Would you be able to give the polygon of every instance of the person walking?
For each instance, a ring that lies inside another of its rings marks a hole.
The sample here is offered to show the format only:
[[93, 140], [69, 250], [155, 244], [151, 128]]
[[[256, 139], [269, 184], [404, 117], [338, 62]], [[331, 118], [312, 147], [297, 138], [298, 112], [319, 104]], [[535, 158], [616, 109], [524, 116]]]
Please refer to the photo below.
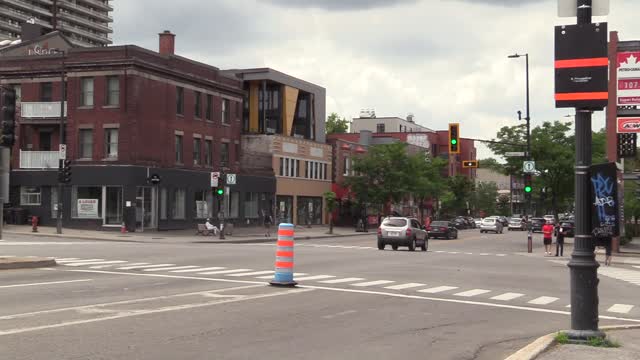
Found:
[[563, 227], [560, 225], [557, 232], [556, 239], [556, 252], [555, 256], [557, 257], [559, 256], [563, 257], [564, 239], [565, 235]]
[[610, 237], [597, 237], [596, 240], [596, 246], [605, 248], [605, 266], [610, 266], [612, 257], [612, 244], [611, 246], [612, 238]]
[[263, 222], [265, 229], [265, 237], [269, 237], [271, 236], [270, 232], [271, 230], [271, 226], [273, 222], [273, 220], [271, 216], [267, 211], [263, 210]]
[[542, 228], [543, 235], [543, 239], [545, 250], [545, 255], [551, 255], [551, 250], [552, 238], [554, 230], [554, 227], [550, 221], [547, 221], [545, 225]]

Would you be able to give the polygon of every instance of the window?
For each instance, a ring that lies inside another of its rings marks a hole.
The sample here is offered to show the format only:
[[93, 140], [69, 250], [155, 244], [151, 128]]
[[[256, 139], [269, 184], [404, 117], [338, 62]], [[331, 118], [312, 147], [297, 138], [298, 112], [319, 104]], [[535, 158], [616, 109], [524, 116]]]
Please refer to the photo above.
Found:
[[229, 124], [230, 119], [229, 121], [230, 116], [229, 112], [230, 112], [229, 100], [227, 99], [222, 99], [222, 105], [221, 109], [222, 121], [223, 124]]
[[174, 189], [172, 195], [173, 193], [172, 202], [172, 219], [185, 219], [185, 189]]
[[160, 195], [160, 219], [165, 220], [167, 219], [167, 197], [168, 199], [167, 193], [167, 189], [165, 188], [161, 188]]
[[206, 95], [206, 107], [205, 116], [206, 120], [212, 120], [212, 116], [213, 100], [213, 96], [211, 95]]
[[293, 176], [298, 177], [300, 176], [300, 160], [295, 160], [295, 175]]
[[107, 158], [117, 159], [118, 155], [118, 129], [105, 129], [105, 154]]
[[204, 162], [205, 166], [212, 166], [212, 140], [205, 140], [204, 158]]
[[207, 191], [195, 191], [195, 211], [197, 219], [206, 219], [209, 215], [207, 197]]
[[240, 194], [237, 192], [231, 192], [230, 195], [229, 216], [229, 218], [238, 218], [239, 214], [239, 200]]
[[182, 164], [183, 162], [183, 136], [181, 135], [175, 135], [175, 155], [176, 163], [178, 164]]
[[348, 176], [349, 175], [350, 167], [350, 160], [349, 158], [345, 156], [343, 159], [343, 174], [344, 176]]
[[235, 102], [235, 114], [234, 118], [238, 120], [241, 113], [241, 102], [239, 101], [237, 102]]
[[229, 160], [229, 144], [227, 143], [221, 143], [221, 156], [220, 154], [221, 160], [221, 165], [225, 166], [228, 164]]
[[110, 225], [118, 225], [122, 224], [123, 218], [122, 219], [123, 205], [123, 192], [122, 187], [114, 187], [106, 186], [106, 213], [105, 224]]
[[52, 83], [50, 82], [43, 82], [45, 83], [40, 83], [40, 101], [43, 102], [49, 102], [53, 101], [52, 98]]
[[282, 176], [284, 175], [284, 158], [279, 158], [280, 165], [279, 170], [280, 168], [279, 172], [279, 175]]
[[377, 124], [376, 128], [376, 132], [379, 133], [384, 133], [385, 131], [385, 124], [381, 123], [382, 124]]
[[84, 159], [93, 159], [92, 153], [93, 147], [93, 129], [79, 129], [79, 158]]
[[240, 145], [239, 143], [235, 143], [234, 146], [235, 155], [234, 156], [236, 162], [239, 162], [240, 160]]
[[21, 186], [20, 189], [20, 205], [41, 205], [41, 187], [33, 187]]
[[197, 91], [195, 91], [194, 93], [195, 101], [194, 99], [195, 105], [195, 109], [194, 113], [196, 118], [201, 118], [202, 114], [200, 113], [202, 112], [201, 93]]
[[94, 219], [102, 217], [102, 186], [73, 186], [71, 196], [71, 205], [72, 217], [77, 218], [83, 218]]
[[328, 166], [327, 164], [323, 164], [323, 178], [324, 180], [328, 180]]
[[81, 78], [81, 94], [80, 105], [89, 107], [94, 105], [94, 78]]
[[196, 165], [201, 165], [201, 139], [199, 138], [194, 138], [193, 141], [193, 164]]
[[258, 193], [247, 192], [245, 195], [244, 208], [244, 212], [245, 218], [258, 218]]
[[119, 86], [119, 78], [116, 76], [108, 76], [107, 79], [107, 92], [106, 105], [111, 106], [118, 106], [119, 104], [120, 87]]
[[184, 113], [184, 89], [181, 87], [176, 87], [176, 114], [181, 115], [185, 114]]

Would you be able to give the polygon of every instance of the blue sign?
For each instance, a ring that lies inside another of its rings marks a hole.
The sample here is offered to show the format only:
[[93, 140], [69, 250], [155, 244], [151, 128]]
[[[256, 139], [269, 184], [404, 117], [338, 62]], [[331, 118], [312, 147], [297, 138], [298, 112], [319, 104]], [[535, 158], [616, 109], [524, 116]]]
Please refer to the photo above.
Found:
[[596, 237], [608, 237], [619, 236], [619, 224], [620, 220], [618, 190], [617, 181], [617, 169], [615, 163], [605, 163], [591, 166], [591, 176], [590, 176], [592, 188], [592, 234]]

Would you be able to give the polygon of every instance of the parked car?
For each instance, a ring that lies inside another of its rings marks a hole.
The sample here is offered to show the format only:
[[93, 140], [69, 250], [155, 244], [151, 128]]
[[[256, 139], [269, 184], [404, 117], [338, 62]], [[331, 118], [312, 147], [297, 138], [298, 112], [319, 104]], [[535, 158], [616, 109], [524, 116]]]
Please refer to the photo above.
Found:
[[398, 217], [388, 217], [383, 220], [377, 231], [377, 241], [379, 250], [383, 250], [387, 244], [391, 245], [393, 250], [397, 250], [399, 246], [407, 246], [410, 251], [414, 251], [416, 247], [421, 247], [422, 251], [427, 251], [428, 245], [428, 233], [416, 218]]
[[427, 228], [428, 236], [431, 238], [457, 239], [458, 235], [458, 230], [455, 226], [455, 223], [448, 221], [433, 221]]
[[550, 221], [552, 224], [556, 224], [555, 216], [553, 215], [545, 215], [544, 214], [543, 219], [548, 222]]
[[531, 218], [529, 226], [530, 226], [532, 232], [542, 232], [542, 226], [546, 223], [545, 219], [541, 218]]
[[511, 217], [513, 218], [509, 219], [508, 228], [509, 231], [514, 230], [518, 230], [522, 231], [527, 230], [527, 225], [525, 221], [521, 218]]
[[467, 228], [469, 227], [466, 221], [462, 218], [456, 218], [452, 220], [451, 220], [455, 225], [455, 227], [459, 230], [469, 229]]
[[474, 221], [476, 225], [476, 228], [479, 228], [481, 224], [482, 220], [482, 218], [475, 218]]
[[502, 224], [497, 217], [490, 217], [483, 219], [483, 220], [480, 227], [480, 232], [483, 233], [489, 232], [489, 231], [497, 233], [502, 233], [503, 231], [503, 226]]
[[504, 216], [499, 216], [498, 219], [503, 226], [504, 227], [508, 226], [509, 220]]
[[573, 220], [564, 220], [559, 223], [558, 228], [562, 229], [563, 233], [564, 231], [565, 237], [574, 237], [575, 235], [575, 224]]
[[477, 228], [475, 221], [473, 217], [465, 217], [465, 218], [469, 224], [471, 226], [469, 227], [473, 229]]

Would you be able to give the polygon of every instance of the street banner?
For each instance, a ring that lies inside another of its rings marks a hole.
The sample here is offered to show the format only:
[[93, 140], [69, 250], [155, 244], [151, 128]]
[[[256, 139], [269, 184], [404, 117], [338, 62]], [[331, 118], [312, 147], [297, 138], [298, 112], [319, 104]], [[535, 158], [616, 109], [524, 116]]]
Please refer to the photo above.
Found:
[[621, 106], [640, 105], [640, 51], [631, 51], [629, 52], [619, 52], [617, 55], [617, 105]]
[[596, 237], [614, 237], [620, 234], [619, 228], [620, 220], [618, 191], [617, 176], [617, 168], [615, 163], [606, 163], [602, 164], [592, 165], [590, 175], [591, 180], [592, 206], [592, 234]]
[[617, 117], [617, 133], [640, 133], [640, 117]]

